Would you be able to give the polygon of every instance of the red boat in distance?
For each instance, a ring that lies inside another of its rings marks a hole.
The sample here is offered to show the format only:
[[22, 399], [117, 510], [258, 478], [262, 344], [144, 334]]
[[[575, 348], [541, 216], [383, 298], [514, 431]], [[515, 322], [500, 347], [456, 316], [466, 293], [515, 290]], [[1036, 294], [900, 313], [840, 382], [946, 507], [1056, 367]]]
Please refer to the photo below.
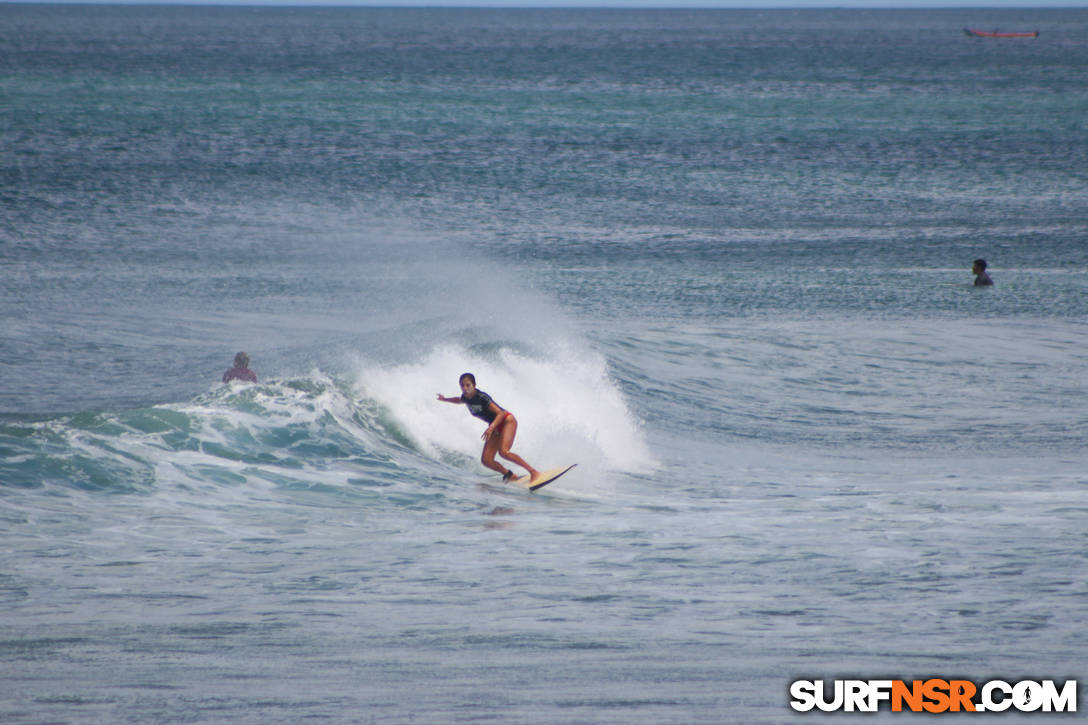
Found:
[[1026, 32], [1013, 32], [985, 31], [968, 28], [964, 28], [965, 34], [972, 37], [1001, 38], [1034, 38], [1039, 36], [1038, 31]]

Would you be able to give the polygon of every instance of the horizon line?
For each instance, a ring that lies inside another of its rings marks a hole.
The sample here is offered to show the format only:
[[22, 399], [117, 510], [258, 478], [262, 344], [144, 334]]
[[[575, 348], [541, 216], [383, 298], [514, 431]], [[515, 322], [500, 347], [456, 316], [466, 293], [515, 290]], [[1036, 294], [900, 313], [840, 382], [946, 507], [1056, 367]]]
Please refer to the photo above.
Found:
[[822, 10], [849, 9], [890, 10], [1063, 10], [1088, 8], [1088, 0], [1073, 0], [1040, 4], [1015, 0], [1006, 3], [989, 0], [949, 3], [939, 0], [803, 0], [736, 0], [706, 0], [681, 4], [664, 4], [663, 0], [618, 0], [614, 2], [595, 0], [585, 3], [544, 0], [477, 2], [422, 0], [408, 0], [401, 2], [352, 0], [196, 0], [0, 0], [0, 5], [83, 5], [141, 7], [212, 7], [291, 8], [449, 9], [535, 9], [578, 10]]

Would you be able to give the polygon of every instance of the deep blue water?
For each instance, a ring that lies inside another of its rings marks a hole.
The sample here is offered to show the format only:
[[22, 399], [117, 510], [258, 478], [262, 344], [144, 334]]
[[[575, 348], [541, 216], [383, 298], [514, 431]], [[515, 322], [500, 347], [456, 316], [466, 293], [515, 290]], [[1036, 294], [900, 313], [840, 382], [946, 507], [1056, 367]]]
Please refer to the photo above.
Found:
[[[0, 678], [4, 722], [795, 722], [787, 687], [797, 677], [1082, 678], [1088, 610], [1088, 352], [1088, 14], [1085, 10], [735, 11], [286, 9], [0, 5]], [[453, 394], [464, 370], [520, 420], [516, 450], [540, 468], [578, 461], [580, 467], [536, 496], [506, 490], [478, 462], [482, 424], [434, 397]], [[250, 353], [258, 384], [225, 386], [217, 382], [238, 349]], [[1035, 40], [968, 39], [962, 27], [1040, 30]], [[987, 258], [995, 287], [972, 287], [974, 258]]]

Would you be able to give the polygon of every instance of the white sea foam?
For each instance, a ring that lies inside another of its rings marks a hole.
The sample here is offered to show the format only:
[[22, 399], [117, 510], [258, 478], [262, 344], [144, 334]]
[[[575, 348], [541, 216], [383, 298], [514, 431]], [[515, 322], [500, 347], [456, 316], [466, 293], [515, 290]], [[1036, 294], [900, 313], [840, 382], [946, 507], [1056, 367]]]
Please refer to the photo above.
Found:
[[584, 470], [635, 472], [650, 470], [658, 465], [647, 448], [639, 423], [629, 409], [616, 383], [610, 378], [602, 355], [564, 344], [547, 355], [535, 355], [502, 348], [491, 354], [471, 351], [459, 346], [446, 345], [435, 348], [420, 361], [399, 365], [362, 368], [359, 379], [360, 394], [378, 402], [426, 455], [476, 460], [481, 450], [482, 423], [468, 419], [465, 409], [437, 401], [436, 395], [459, 396], [458, 378], [463, 371], [475, 374], [478, 386], [517, 417], [519, 428], [515, 449], [538, 469], [577, 461]]

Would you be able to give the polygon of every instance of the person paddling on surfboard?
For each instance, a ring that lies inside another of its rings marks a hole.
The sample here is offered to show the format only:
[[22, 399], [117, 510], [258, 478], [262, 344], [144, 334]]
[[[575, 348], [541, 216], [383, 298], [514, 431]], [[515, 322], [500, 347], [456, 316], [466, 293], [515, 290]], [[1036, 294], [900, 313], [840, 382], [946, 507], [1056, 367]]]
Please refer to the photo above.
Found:
[[222, 378], [223, 383], [227, 383], [233, 380], [239, 380], [249, 382], [257, 382], [257, 376], [249, 367], [249, 357], [247, 353], [243, 352], [238, 352], [234, 359], [234, 366], [226, 371]]
[[516, 478], [516, 474], [495, 460], [496, 454], [524, 468], [532, 478], [536, 478], [539, 472], [518, 455], [510, 450], [517, 431], [517, 422], [513, 414], [499, 406], [488, 394], [476, 388], [476, 381], [473, 373], [463, 373], [459, 380], [462, 393], [459, 397], [448, 397], [438, 394], [438, 401], [456, 404], [465, 403], [471, 415], [481, 419], [489, 424], [482, 437], [485, 442], [480, 461], [487, 467], [503, 474], [503, 481], [507, 482]]

